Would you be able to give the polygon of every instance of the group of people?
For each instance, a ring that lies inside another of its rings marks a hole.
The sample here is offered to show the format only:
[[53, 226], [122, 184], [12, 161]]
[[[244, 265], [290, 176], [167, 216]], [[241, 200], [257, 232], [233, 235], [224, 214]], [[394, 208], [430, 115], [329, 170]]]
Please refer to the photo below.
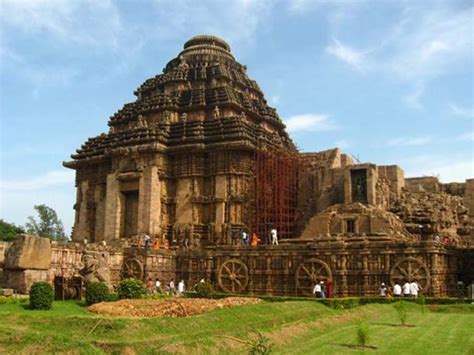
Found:
[[313, 289], [313, 294], [314, 294], [316, 298], [332, 298], [333, 296], [333, 286], [332, 282], [329, 278], [326, 282], [322, 281], [317, 282]]
[[[244, 245], [257, 246], [263, 241], [258, 237], [258, 236], [256, 232], [254, 232], [252, 236], [244, 230], [241, 230], [241, 238]], [[278, 233], [276, 228], [271, 228], [270, 232], [267, 234], [266, 239], [265, 241], [267, 245], [279, 245], [278, 240]]]
[[410, 280], [412, 281], [407, 281], [401, 285], [397, 282], [394, 285], [392, 290], [382, 282], [379, 291], [379, 296], [384, 297], [388, 296], [393, 295], [393, 297], [418, 297], [418, 295], [421, 290], [421, 286], [414, 280]]
[[163, 288], [160, 279], [156, 277], [155, 283], [150, 277], [147, 284], [147, 294], [160, 294], [167, 293], [171, 296], [181, 296], [185, 291], [185, 284], [184, 280], [181, 280], [176, 287], [174, 279], [170, 280], [164, 289]]

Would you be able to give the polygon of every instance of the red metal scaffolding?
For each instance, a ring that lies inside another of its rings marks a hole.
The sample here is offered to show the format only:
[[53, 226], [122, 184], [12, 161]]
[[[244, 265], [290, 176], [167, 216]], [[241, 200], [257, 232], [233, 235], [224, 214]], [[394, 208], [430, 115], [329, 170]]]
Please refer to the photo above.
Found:
[[256, 150], [255, 200], [254, 229], [262, 240], [266, 239], [272, 227], [277, 229], [279, 238], [292, 238], [295, 226], [295, 217], [297, 202], [299, 165], [299, 159], [297, 154], [290, 154], [283, 152], [273, 152]]

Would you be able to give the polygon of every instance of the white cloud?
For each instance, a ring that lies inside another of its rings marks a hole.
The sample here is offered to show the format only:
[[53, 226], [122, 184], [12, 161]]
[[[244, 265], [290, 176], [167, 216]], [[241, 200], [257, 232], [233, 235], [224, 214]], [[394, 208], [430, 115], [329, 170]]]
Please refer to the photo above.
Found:
[[388, 140], [387, 143], [388, 146], [414, 146], [425, 145], [431, 143], [432, 139], [431, 137], [427, 136], [423, 136], [421, 137], [401, 137]]
[[449, 103], [449, 107], [451, 114], [458, 116], [460, 116], [470, 118], [474, 118], [474, 109], [472, 108], [465, 108], [453, 103], [451, 103], [450, 105]]
[[38, 190], [43, 189], [59, 185], [66, 184], [70, 184], [74, 182], [74, 172], [70, 170], [54, 170], [56, 171], [51, 171], [39, 176], [28, 179], [22, 180], [0, 180], [0, 189], [2, 192], [7, 191], [15, 191]]
[[2, 22], [26, 33], [44, 33], [62, 41], [106, 47], [117, 47], [120, 39], [120, 35], [123, 29], [119, 13], [112, 1], [108, 0], [97, 1], [93, 0], [66, 0], [2, 0]]
[[[470, 132], [463, 134], [459, 136], [459, 140], [464, 141], [473, 141], [474, 143], [474, 132]], [[474, 165], [474, 162], [473, 163]]]
[[288, 131], [293, 133], [303, 131], [312, 132], [333, 130], [337, 128], [335, 124], [330, 120], [329, 116], [322, 114], [313, 114], [309, 113], [307, 114], [295, 115], [288, 118], [284, 120]]
[[347, 45], [342, 44], [339, 40], [334, 39], [332, 44], [326, 47], [326, 52], [334, 56], [338, 59], [358, 70], [361, 71], [365, 69], [364, 66], [365, 62], [364, 53], [356, 50]]
[[161, 26], [155, 35], [162, 39], [178, 40], [195, 35], [202, 34], [207, 34], [216, 35], [226, 39], [232, 46], [235, 50], [235, 42], [240, 42], [253, 43], [256, 37], [255, 34], [257, 30], [261, 30], [270, 14], [272, 7], [275, 6], [275, 2], [270, 0], [248, 0], [230, 1], [202, 2], [191, 0], [178, 0], [172, 1], [154, 0], [154, 9], [157, 24], [166, 23], [166, 26]]

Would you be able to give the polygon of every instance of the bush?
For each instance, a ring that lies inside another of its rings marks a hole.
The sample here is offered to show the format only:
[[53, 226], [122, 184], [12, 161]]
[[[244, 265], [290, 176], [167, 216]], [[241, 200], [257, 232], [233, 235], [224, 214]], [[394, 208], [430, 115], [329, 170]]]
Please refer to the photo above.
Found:
[[86, 304], [91, 305], [97, 303], [108, 301], [109, 301], [110, 297], [108, 286], [105, 283], [101, 282], [95, 282], [88, 285], [87, 284], [85, 295], [86, 300]]
[[365, 347], [367, 344], [369, 340], [369, 333], [367, 324], [366, 324], [362, 322], [358, 324], [357, 331], [357, 345], [360, 346]]
[[121, 281], [118, 286], [117, 291], [119, 299], [137, 299], [142, 297], [145, 293], [145, 286], [143, 282], [137, 279], [133, 278], [128, 278]]
[[211, 284], [207, 282], [200, 282], [196, 285], [195, 289], [198, 297], [201, 298], [211, 298], [213, 293], [213, 288]]
[[249, 343], [250, 347], [248, 354], [251, 355], [266, 355], [271, 353], [272, 344], [270, 343], [270, 339], [264, 336], [259, 332], [257, 332], [257, 337], [255, 340], [251, 340]]
[[30, 297], [29, 295], [30, 303], [30, 308], [34, 309], [47, 310], [51, 309], [54, 298], [54, 292], [52, 287], [49, 283], [45, 282], [35, 282], [32, 286], [30, 290]]
[[407, 315], [407, 307], [405, 302], [403, 301], [401, 301], [394, 304], [394, 308], [396, 309], [398, 317], [402, 326], [406, 325]]

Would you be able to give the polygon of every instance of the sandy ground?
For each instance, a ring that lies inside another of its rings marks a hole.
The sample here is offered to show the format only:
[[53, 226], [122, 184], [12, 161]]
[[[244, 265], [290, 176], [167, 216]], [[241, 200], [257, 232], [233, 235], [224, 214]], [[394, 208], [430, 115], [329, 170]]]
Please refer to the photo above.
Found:
[[224, 299], [215, 300], [207, 299], [194, 299], [178, 298], [158, 300], [122, 300], [114, 302], [104, 302], [93, 305], [88, 308], [91, 312], [103, 315], [135, 317], [158, 317], [162, 316], [179, 317], [185, 317], [203, 313], [216, 309], [227, 308], [237, 306], [262, 302], [260, 299], [252, 298], [229, 297]]

